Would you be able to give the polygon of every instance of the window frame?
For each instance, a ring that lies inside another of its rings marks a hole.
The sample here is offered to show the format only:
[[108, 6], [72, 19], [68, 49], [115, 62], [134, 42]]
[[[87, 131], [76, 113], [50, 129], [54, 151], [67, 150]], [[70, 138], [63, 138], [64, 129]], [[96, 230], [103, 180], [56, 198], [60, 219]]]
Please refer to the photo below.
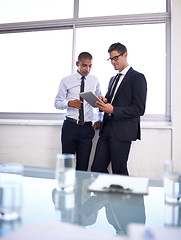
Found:
[[[143, 121], [171, 121], [171, 0], [166, 0], [166, 12], [156, 13], [137, 14], [96, 17], [79, 18], [79, 0], [74, 0], [74, 9], [73, 18], [69, 19], [48, 20], [27, 22], [11, 23], [0, 24], [0, 34], [17, 33], [33, 31], [45, 31], [54, 30], [69, 29], [73, 29], [72, 50], [72, 73], [76, 72], [75, 71], [75, 59], [76, 37], [76, 29], [79, 28], [89, 27], [112, 26], [130, 25], [145, 24], [150, 24], [165, 23], [166, 29], [165, 28], [166, 34], [166, 98], [165, 107], [166, 111], [165, 115], [149, 114], [144, 115], [142, 118]], [[56, 120], [63, 119], [66, 113], [43, 113], [45, 114], [37, 113], [6, 113], [0, 112], [0, 119], [37, 119]]]

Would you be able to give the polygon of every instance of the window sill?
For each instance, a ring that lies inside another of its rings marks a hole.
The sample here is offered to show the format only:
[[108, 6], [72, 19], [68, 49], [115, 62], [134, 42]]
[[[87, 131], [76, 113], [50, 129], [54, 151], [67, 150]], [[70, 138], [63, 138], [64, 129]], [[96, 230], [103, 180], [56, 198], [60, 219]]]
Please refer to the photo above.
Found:
[[63, 124], [63, 120], [33, 120], [11, 119], [0, 119], [0, 125], [20, 125], [37, 126], [56, 126], [61, 125]]
[[[15, 119], [0, 119], [0, 125], [19, 125], [36, 126], [60, 126], [62, 125], [64, 120], [33, 120]], [[172, 129], [172, 127], [171, 122], [157, 121], [142, 121], [141, 124], [141, 128], [144, 129]]]
[[142, 121], [141, 124], [141, 129], [172, 129], [172, 125], [171, 122], [163, 121]]

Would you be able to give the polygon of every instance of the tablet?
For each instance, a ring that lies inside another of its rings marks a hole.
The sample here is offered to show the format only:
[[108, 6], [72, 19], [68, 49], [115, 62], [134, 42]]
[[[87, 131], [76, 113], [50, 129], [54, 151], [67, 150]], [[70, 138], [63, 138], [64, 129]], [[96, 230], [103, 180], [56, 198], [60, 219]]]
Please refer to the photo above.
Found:
[[104, 103], [102, 100], [101, 100], [95, 95], [91, 92], [83, 92], [79, 94], [82, 98], [86, 100], [91, 106], [95, 108], [96, 106], [97, 108], [96, 104], [96, 100], [97, 101]]

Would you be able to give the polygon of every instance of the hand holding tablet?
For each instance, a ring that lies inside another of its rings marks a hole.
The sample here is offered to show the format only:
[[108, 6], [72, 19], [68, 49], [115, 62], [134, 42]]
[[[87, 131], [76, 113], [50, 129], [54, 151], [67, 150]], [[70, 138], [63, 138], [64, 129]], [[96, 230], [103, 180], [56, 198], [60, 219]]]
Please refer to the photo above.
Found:
[[95, 95], [91, 92], [83, 92], [79, 94], [82, 98], [86, 100], [91, 106], [95, 108], [96, 106], [97, 108], [96, 103], [97, 101], [102, 102], [100, 103], [106, 104]]

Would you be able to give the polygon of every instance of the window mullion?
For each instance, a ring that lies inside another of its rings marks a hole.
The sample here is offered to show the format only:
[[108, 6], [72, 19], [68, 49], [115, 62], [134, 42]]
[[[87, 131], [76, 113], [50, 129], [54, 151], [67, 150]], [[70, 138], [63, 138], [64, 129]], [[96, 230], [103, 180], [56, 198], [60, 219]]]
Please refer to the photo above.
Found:
[[74, 19], [77, 19], [79, 15], [79, 0], [74, 0], [74, 11], [73, 15]]

